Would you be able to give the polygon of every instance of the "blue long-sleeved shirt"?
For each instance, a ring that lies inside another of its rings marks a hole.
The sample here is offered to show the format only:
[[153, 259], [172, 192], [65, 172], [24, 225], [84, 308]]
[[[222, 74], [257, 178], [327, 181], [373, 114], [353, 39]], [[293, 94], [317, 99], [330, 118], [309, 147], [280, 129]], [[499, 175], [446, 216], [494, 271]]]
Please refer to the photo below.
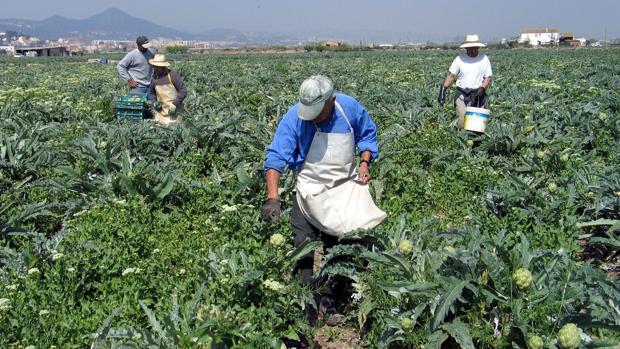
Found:
[[[273, 140], [267, 151], [264, 164], [264, 170], [274, 169], [282, 173], [287, 165], [291, 169], [297, 171], [302, 167], [316, 131], [316, 127], [312, 121], [301, 120], [297, 115], [298, 104], [295, 104], [284, 116], [280, 122]], [[379, 156], [378, 148], [377, 129], [376, 125], [363, 106], [352, 97], [342, 94], [336, 94], [336, 100], [344, 110], [354, 131], [354, 139], [358, 152], [370, 151], [374, 160]], [[340, 111], [336, 107], [331, 118], [317, 125], [322, 132], [333, 133], [350, 133], [350, 128]]]

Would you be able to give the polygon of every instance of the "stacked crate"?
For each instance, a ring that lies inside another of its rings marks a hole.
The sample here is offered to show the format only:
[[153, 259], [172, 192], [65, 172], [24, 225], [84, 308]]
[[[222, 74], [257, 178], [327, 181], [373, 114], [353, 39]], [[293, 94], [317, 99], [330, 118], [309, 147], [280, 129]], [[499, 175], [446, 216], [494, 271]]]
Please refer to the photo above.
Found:
[[116, 116], [118, 120], [125, 119], [136, 121], [140, 121], [148, 117], [148, 113], [147, 100], [146, 96], [138, 95], [129, 95], [117, 97], [116, 102]]

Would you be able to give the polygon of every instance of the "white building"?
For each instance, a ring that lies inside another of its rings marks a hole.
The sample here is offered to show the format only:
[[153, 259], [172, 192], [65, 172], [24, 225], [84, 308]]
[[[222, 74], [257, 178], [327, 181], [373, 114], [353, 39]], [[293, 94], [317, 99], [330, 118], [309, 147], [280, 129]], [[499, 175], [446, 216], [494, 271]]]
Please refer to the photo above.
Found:
[[5, 51], [11, 54], [11, 55], [15, 54], [15, 48], [14, 46], [10, 46], [6, 45], [7, 46], [0, 46], [0, 51]]
[[560, 33], [557, 29], [551, 28], [539, 29], [523, 28], [521, 32], [520, 36], [517, 41], [522, 44], [529, 44], [535, 47], [541, 46], [558, 45], [560, 38]]

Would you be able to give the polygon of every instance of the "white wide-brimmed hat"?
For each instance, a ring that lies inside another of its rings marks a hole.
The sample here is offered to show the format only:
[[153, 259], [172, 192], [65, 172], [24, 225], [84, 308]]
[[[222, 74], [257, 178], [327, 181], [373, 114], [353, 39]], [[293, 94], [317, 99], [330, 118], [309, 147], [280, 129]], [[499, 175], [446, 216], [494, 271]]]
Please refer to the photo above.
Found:
[[478, 35], [474, 34], [472, 35], [466, 35], [466, 37], [465, 42], [459, 47], [461, 48], [480, 47], [478, 48], [486, 47], [486, 45], [481, 43], [479, 39]]
[[154, 66], [162, 67], [166, 67], [170, 66], [170, 63], [166, 61], [166, 58], [164, 54], [156, 54], [153, 59], [149, 59], [149, 63]]
[[321, 112], [325, 104], [334, 93], [334, 86], [332, 80], [325, 76], [321, 75], [315, 75], [303, 81], [300, 87], [299, 108], [298, 106], [297, 114], [300, 119], [309, 121], [315, 119]]

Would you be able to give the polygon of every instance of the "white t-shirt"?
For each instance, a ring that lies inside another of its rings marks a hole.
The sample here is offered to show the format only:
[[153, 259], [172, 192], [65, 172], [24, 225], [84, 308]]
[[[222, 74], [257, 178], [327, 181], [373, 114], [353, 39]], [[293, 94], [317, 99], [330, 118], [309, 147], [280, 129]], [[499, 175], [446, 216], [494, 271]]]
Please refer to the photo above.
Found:
[[456, 86], [462, 88], [476, 89], [482, 85], [484, 78], [492, 76], [491, 62], [486, 55], [480, 53], [475, 57], [471, 57], [464, 53], [460, 53], [454, 60], [448, 71], [457, 77]]

